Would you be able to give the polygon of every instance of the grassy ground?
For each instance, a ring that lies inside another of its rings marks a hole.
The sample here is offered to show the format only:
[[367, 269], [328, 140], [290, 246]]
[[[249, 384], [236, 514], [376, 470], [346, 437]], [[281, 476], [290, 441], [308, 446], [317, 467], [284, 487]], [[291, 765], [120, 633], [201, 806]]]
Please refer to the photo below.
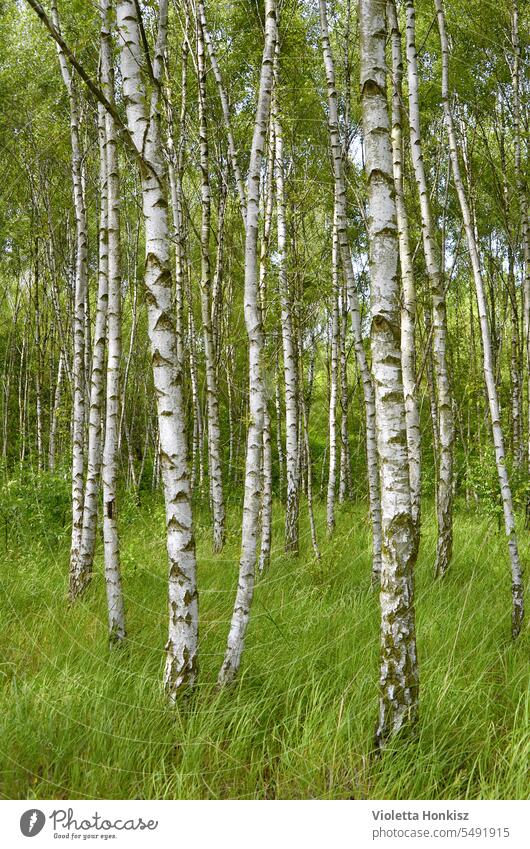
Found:
[[[432, 582], [435, 530], [432, 514], [426, 516], [417, 579], [418, 648], [421, 667], [421, 724], [418, 737], [374, 759], [371, 749], [377, 706], [378, 607], [376, 595], [369, 589], [369, 536], [362, 506], [341, 509], [333, 541], [325, 541], [322, 508], [317, 514], [323, 557], [319, 565], [313, 560], [305, 515], [302, 524], [302, 551], [296, 562], [281, 553], [281, 518], [275, 526], [275, 550], [269, 573], [258, 585], [240, 680], [234, 690], [219, 694], [213, 688], [222, 656], [236, 583], [238, 541], [237, 512], [233, 511], [228, 545], [220, 558], [211, 556], [207, 520], [197, 526], [201, 625], [200, 683], [196, 695], [176, 709], [167, 708], [160, 688], [166, 625], [166, 599], [163, 518], [160, 503], [154, 501], [123, 512], [123, 562], [129, 638], [125, 649], [108, 651], [100, 557], [92, 589], [74, 609], [64, 600], [68, 555], [68, 530], [41, 532], [47, 518], [41, 511], [25, 534], [6, 532], [0, 543], [0, 796], [10, 798], [528, 798], [530, 748], [529, 627], [514, 646], [510, 641], [508, 564], [503, 535], [484, 518], [461, 510], [456, 515], [454, 563], [444, 583]], [[522, 538], [522, 555], [528, 563], [529, 544]]]

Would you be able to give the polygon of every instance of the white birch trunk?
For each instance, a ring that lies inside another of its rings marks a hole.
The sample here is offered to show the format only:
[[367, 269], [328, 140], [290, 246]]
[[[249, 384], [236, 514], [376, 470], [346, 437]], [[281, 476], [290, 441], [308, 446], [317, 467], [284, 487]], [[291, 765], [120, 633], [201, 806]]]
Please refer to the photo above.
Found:
[[[120, 428], [120, 372], [122, 347], [121, 340], [121, 273], [120, 250], [120, 191], [116, 128], [113, 116], [107, 112], [105, 119], [105, 147], [107, 171], [107, 188], [108, 286], [107, 331], [108, 348], [105, 425], [102, 472], [104, 564], [109, 636], [110, 644], [120, 643], [125, 637], [125, 624], [124, 603], [121, 578], [117, 499], [118, 467], [118, 447]], [[114, 103], [114, 89], [110, 24], [111, 16], [111, 0], [103, 0], [101, 7], [101, 72], [102, 88], [110, 103]]]
[[376, 742], [380, 746], [418, 717], [418, 679], [413, 592], [413, 574], [417, 548], [411, 505], [405, 410], [401, 367], [397, 229], [385, 70], [386, 0], [360, 0], [361, 78], [361, 96], [368, 191], [368, 225], [370, 264], [372, 323], [371, 329], [372, 361], [375, 389], [378, 446], [380, 469], [383, 536], [380, 598], [381, 612], [380, 705]]
[[[524, 354], [526, 359], [527, 369], [527, 409], [529, 425], [528, 430], [527, 463], [530, 471], [530, 226], [528, 214], [528, 205], [522, 160], [521, 139], [521, 83], [520, 79], [521, 49], [519, 34], [519, 10], [517, 0], [512, 0], [512, 38], [513, 56], [512, 77], [513, 99], [514, 143], [515, 175], [518, 195], [521, 230], [521, 238], [523, 249], [523, 314]], [[530, 493], [527, 502], [527, 518], [530, 514]]]
[[484, 374], [491, 420], [496, 461], [511, 567], [512, 603], [512, 637], [516, 638], [520, 633], [524, 616], [524, 605], [522, 571], [519, 557], [511, 490], [506, 467], [504, 441], [501, 423], [490, 331], [480, 258], [469, 204], [460, 172], [457, 139], [449, 96], [449, 49], [442, 0], [435, 0], [442, 55], [442, 97], [445, 121], [449, 143], [449, 150], [453, 176], [463, 219], [475, 286], [482, 341]]
[[222, 550], [225, 537], [225, 511], [221, 462], [219, 410], [216, 359], [212, 326], [211, 269], [209, 247], [211, 212], [211, 197], [209, 175], [209, 160], [206, 113], [206, 73], [204, 37], [199, 17], [197, 23], [197, 53], [199, 101], [201, 194], [201, 312], [205, 361], [207, 400], [208, 462], [209, 479], [213, 518], [213, 546], [216, 553]]
[[[82, 537], [84, 497], [84, 437], [85, 413], [85, 319], [87, 292], [87, 226], [82, 174], [82, 161], [80, 141], [79, 113], [72, 75], [62, 48], [58, 44], [57, 49], [63, 81], [68, 93], [70, 113], [70, 135], [72, 155], [72, 176], [76, 231], [76, 254], [73, 329], [74, 351], [72, 372], [73, 386], [72, 447], [72, 532], [70, 558], [69, 595], [73, 601], [85, 587], [80, 571], [79, 557]], [[60, 30], [56, 2], [52, 2], [52, 21], [56, 29]]]
[[337, 425], [336, 421], [338, 381], [338, 346], [339, 324], [338, 292], [339, 284], [337, 221], [337, 216], [335, 207], [333, 224], [332, 245], [332, 311], [331, 334], [330, 382], [328, 424], [329, 466], [327, 491], [326, 512], [327, 535], [331, 536], [335, 527], [335, 508], [337, 465]]
[[419, 101], [418, 92], [418, 67], [415, 37], [415, 13], [413, 0], [406, 0], [406, 48], [409, 92], [409, 113], [410, 143], [413, 167], [419, 195], [423, 247], [431, 291], [433, 309], [432, 322], [433, 355], [438, 407], [438, 435], [439, 443], [436, 499], [438, 534], [435, 574], [441, 577], [446, 573], [452, 557], [453, 457], [454, 429], [451, 391], [447, 358], [447, 321], [445, 295], [442, 272], [438, 250], [422, 151]]
[[392, 49], [392, 133], [393, 171], [395, 190], [402, 291], [401, 326], [401, 355], [406, 417], [411, 494], [412, 515], [417, 534], [420, 530], [421, 502], [421, 435], [419, 409], [416, 385], [416, 349], [415, 336], [416, 314], [416, 295], [411, 252], [407, 212], [405, 204], [403, 177], [403, 153], [402, 120], [403, 111], [402, 86], [403, 69], [402, 60], [401, 35], [399, 28], [395, 0], [389, 0], [388, 5], [388, 24], [391, 35]]
[[[286, 217], [284, 183], [283, 140], [283, 133], [278, 111], [277, 98], [273, 96], [275, 151], [274, 171], [276, 188], [277, 236], [277, 263], [278, 267], [284, 373], [286, 430], [286, 478], [285, 551], [297, 555], [299, 546], [299, 498], [298, 389], [298, 376], [296, 347], [293, 331], [292, 306], [287, 273], [286, 240]], [[278, 55], [278, 45], [276, 51]]]
[[90, 388], [88, 428], [87, 472], [84, 496], [83, 526], [79, 562], [80, 580], [86, 584], [90, 578], [92, 572], [95, 549], [102, 452], [102, 409], [104, 378], [105, 342], [107, 314], [108, 284], [108, 205], [106, 129], [106, 116], [104, 106], [98, 104], [98, 125], [100, 156], [100, 217], [98, 287]]
[[339, 503], [343, 503], [348, 498], [352, 498], [352, 484], [348, 430], [348, 386], [346, 344], [347, 320], [347, 297], [345, 283], [339, 289], [339, 361], [340, 383], [340, 407], [341, 411], [340, 434], [339, 492]]
[[[141, 73], [143, 61], [136, 7], [133, 0], [118, 0], [116, 8], [121, 68], [129, 129], [135, 146], [144, 159], [141, 174], [146, 247], [145, 280], [149, 335], [157, 409], [166, 519], [167, 547], [169, 566], [168, 596], [169, 622], [164, 681], [169, 697], [173, 700], [181, 687], [190, 686], [195, 682], [197, 670], [198, 628], [198, 604], [196, 580], [196, 565], [184, 404], [172, 305], [172, 279], [170, 263], [170, 238], [158, 122], [158, 86], [154, 85], [149, 114], [147, 107], [147, 92]], [[156, 79], [160, 82], [162, 73], [162, 58], [167, 20], [167, 2], [161, 0], [159, 36], [153, 65]]]
[[[48, 452], [48, 466], [51, 472], [55, 470], [56, 458], [56, 447], [57, 433], [58, 415], [61, 403], [62, 393], [63, 367], [64, 358], [62, 346], [59, 352], [59, 359], [57, 369], [57, 376], [55, 386], [54, 398], [50, 421]], [[8, 389], [8, 383], [5, 388]]]
[[[261, 540], [258, 569], [261, 575], [269, 567], [272, 535], [272, 513], [273, 491], [272, 468], [271, 421], [268, 405], [266, 398], [264, 413], [263, 440], [262, 475], [263, 486], [261, 504]], [[266, 191], [263, 234], [261, 242], [259, 276], [259, 285], [262, 317], [265, 322], [266, 306], [266, 271], [270, 245], [270, 236], [272, 223], [274, 196], [274, 171], [275, 149], [274, 121], [270, 119], [269, 126], [268, 156], [266, 178]], [[275, 77], [277, 58], [276, 52], [273, 85], [275, 85]]]
[[359, 305], [347, 231], [346, 187], [344, 179], [342, 149], [339, 134], [338, 106], [335, 79], [334, 63], [330, 45], [327, 18], [326, 0], [319, 0], [321, 37], [328, 98], [328, 125], [334, 175], [337, 217], [337, 232], [343, 273], [347, 288], [356, 356], [363, 387], [366, 423], [366, 443], [370, 508], [373, 539], [373, 578], [377, 581], [381, 566], [381, 500], [379, 488], [376, 437], [374, 389], [363, 343]]
[[249, 171], [247, 181], [247, 207], [245, 251], [244, 313], [249, 342], [249, 412], [243, 512], [242, 539], [238, 586], [224, 660], [218, 676], [219, 685], [229, 684], [236, 677], [240, 665], [253, 595], [255, 577], [258, 519], [261, 497], [261, 470], [262, 438], [265, 398], [262, 367], [263, 343], [259, 297], [258, 262], [257, 250], [260, 189], [260, 177], [270, 109], [274, 55], [277, 32], [275, 0], [265, 0], [265, 41], [261, 69], [257, 108], [251, 149]]

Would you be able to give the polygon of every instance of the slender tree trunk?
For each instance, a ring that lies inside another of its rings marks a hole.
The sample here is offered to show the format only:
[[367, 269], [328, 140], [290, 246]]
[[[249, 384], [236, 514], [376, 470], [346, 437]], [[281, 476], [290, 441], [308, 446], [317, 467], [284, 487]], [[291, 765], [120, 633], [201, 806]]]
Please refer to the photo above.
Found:
[[276, 429], [276, 443], [278, 459], [279, 476], [278, 487], [280, 499], [283, 499], [285, 474], [285, 464], [283, 446], [282, 423], [282, 411], [280, 387], [281, 383], [279, 361], [279, 343], [277, 343], [276, 350], [276, 366], [275, 370], [276, 374], [275, 387], [275, 407]]
[[[118, 449], [120, 417], [120, 373], [122, 348], [121, 341], [121, 272], [120, 249], [120, 188], [118, 164], [116, 126], [112, 115], [108, 112], [105, 117], [105, 147], [107, 171], [107, 204], [108, 286], [107, 331], [108, 344], [105, 431], [102, 470], [104, 555], [109, 637], [110, 644], [119, 643], [125, 638], [125, 616], [121, 577], [117, 498], [118, 468]], [[103, 0], [101, 8], [101, 71], [102, 87], [110, 103], [114, 103], [114, 88], [110, 24], [111, 16], [111, 0]]]
[[361, 97], [368, 190], [368, 227], [370, 258], [372, 322], [371, 328], [372, 366], [374, 376], [380, 470], [383, 538], [381, 576], [381, 642], [379, 719], [376, 735], [377, 746], [383, 746], [388, 739], [416, 720], [418, 708], [418, 687], [413, 590], [417, 543], [412, 514], [405, 409], [401, 368], [398, 266], [398, 246], [391, 147], [386, 94], [385, 53], [386, 19], [385, 12], [386, 0], [360, 0]]
[[216, 359], [212, 327], [211, 271], [209, 245], [211, 212], [211, 196], [209, 176], [209, 157], [206, 112], [206, 73], [204, 37], [200, 18], [197, 18], [197, 43], [200, 138], [201, 204], [201, 311], [204, 347], [207, 397], [208, 455], [209, 482], [213, 516], [213, 530], [214, 552], [220, 552], [223, 547], [225, 535], [225, 512], [221, 460], [219, 410]]
[[480, 259], [469, 205], [461, 175], [456, 134], [450, 101], [449, 86], [449, 49], [442, 0], [435, 0], [442, 55], [442, 97], [445, 121], [449, 143], [449, 148], [453, 177], [464, 222], [465, 231], [475, 286], [482, 341], [484, 371], [492, 428], [500, 490], [502, 500], [506, 533], [511, 565], [512, 599], [512, 637], [516, 638], [520, 632], [524, 616], [524, 605], [522, 571], [519, 557], [511, 490], [506, 467], [504, 441], [501, 424], [496, 382], [495, 384], [490, 328], [488, 323], [486, 301]]
[[238, 162], [236, 149], [231, 126], [229, 104], [222, 78], [219, 68], [215, 49], [208, 30], [205, 13], [204, 4], [203, 0], [198, 0], [198, 15], [209, 56], [212, 70], [218, 89], [228, 141], [228, 149], [235, 179], [240, 203], [240, 207], [244, 223], [246, 219], [246, 195], [244, 183], [240, 168]]
[[343, 503], [347, 498], [352, 498], [353, 490], [351, 470], [348, 427], [348, 414], [349, 402], [346, 345], [347, 321], [347, 297], [345, 283], [339, 289], [339, 323], [340, 401], [341, 419], [340, 432], [339, 503]]
[[451, 391], [447, 358], [447, 321], [444, 285], [438, 250], [422, 151], [418, 89], [418, 65], [415, 38], [415, 12], [413, 0], [406, 0], [406, 46], [409, 93], [409, 120], [412, 161], [419, 195], [423, 246], [433, 305], [433, 349], [438, 408], [439, 451], [437, 477], [437, 506], [438, 538], [435, 568], [435, 574], [441, 577], [445, 574], [451, 561], [453, 533], [452, 525], [454, 428]]
[[395, 0], [389, 0], [388, 5], [388, 20], [392, 43], [392, 133], [393, 171], [395, 190], [402, 291], [401, 326], [401, 351], [403, 383], [405, 402], [412, 510], [413, 520], [418, 535], [420, 530], [421, 500], [421, 435], [419, 409], [416, 384], [416, 353], [415, 336], [416, 314], [416, 294], [412, 262], [407, 212], [405, 204], [403, 177], [403, 153], [402, 124], [403, 110], [402, 81], [403, 73], [401, 39], [396, 10]]
[[[519, 12], [517, 0], [512, 0], [512, 41], [513, 53], [512, 76], [514, 135], [514, 148], [515, 172], [519, 205], [521, 238], [523, 250], [523, 314], [524, 354], [527, 366], [527, 406], [528, 428], [527, 463], [530, 471], [530, 226], [528, 212], [527, 192], [522, 165], [521, 134], [521, 87], [520, 76], [521, 50], [519, 34]], [[530, 492], [527, 503], [527, 516], [530, 516]]]
[[[298, 420], [298, 375], [296, 346], [293, 331], [292, 302], [287, 271], [286, 240], [286, 212], [284, 182], [283, 141], [283, 131], [278, 112], [277, 97], [273, 96], [275, 151], [274, 169], [277, 201], [276, 205], [278, 246], [277, 259], [281, 313], [282, 346], [283, 352], [285, 399], [286, 427], [286, 477], [287, 481], [285, 527], [285, 551], [297, 556], [299, 545], [299, 478], [298, 467], [299, 463]], [[276, 51], [278, 55], [278, 45]]]
[[[84, 436], [85, 414], [85, 321], [87, 290], [87, 227], [85, 203], [83, 189], [80, 138], [79, 113], [73, 78], [62, 49], [59, 45], [57, 49], [63, 80], [68, 93], [70, 113], [70, 135], [72, 154], [72, 175], [76, 228], [76, 255], [73, 336], [74, 340], [73, 379], [72, 468], [72, 537], [71, 542], [69, 595], [72, 600], [76, 598], [84, 588], [84, 582], [80, 571], [79, 556], [82, 536], [84, 497]], [[52, 2], [52, 20], [55, 27], [59, 31], [59, 23], [56, 4], [56, 0]]]
[[300, 404], [303, 441], [307, 471], [307, 480], [306, 495], [312, 547], [317, 561], [321, 560], [321, 555], [317, 537], [313, 501], [313, 489], [312, 466], [309, 433], [309, 418], [314, 366], [315, 341], [313, 336], [311, 340], [311, 348], [310, 361], [307, 385], [307, 390], [304, 383], [303, 350], [300, 323], [298, 321], [298, 342], [300, 375], [299, 379], [300, 389]]
[[35, 403], [36, 423], [37, 465], [39, 472], [44, 468], [43, 456], [43, 433], [42, 410], [42, 361], [43, 359], [41, 345], [41, 314], [39, 294], [40, 282], [39, 243], [39, 238], [35, 237], [35, 244], [34, 271], [34, 289], [35, 331], [34, 335], [36, 367], [35, 368]]
[[145, 280], [149, 335], [157, 409], [160, 444], [160, 458], [164, 490], [169, 576], [168, 588], [169, 624], [164, 682], [170, 699], [174, 699], [181, 688], [193, 685], [197, 672], [198, 626], [198, 602], [196, 580], [196, 562], [192, 520], [191, 494], [187, 450], [186, 423], [182, 391], [182, 375], [178, 359], [177, 341], [172, 308], [172, 279], [170, 261], [170, 241], [164, 171], [158, 125], [159, 91], [161, 81], [167, 22], [167, 1], [159, 0], [159, 29], [153, 65], [155, 79], [148, 112], [147, 92], [141, 72], [143, 61], [136, 5], [130, 0], [117, 0], [117, 17], [121, 68], [129, 129], [135, 147], [144, 159], [141, 171], [146, 250]]
[[373, 538], [373, 578], [377, 581], [381, 566], [381, 499], [379, 487], [376, 434], [374, 388], [364, 348], [359, 305], [347, 231], [346, 192], [343, 170], [342, 147], [340, 143], [338, 109], [334, 64], [329, 39], [326, 0], [319, 0], [321, 36], [328, 97], [328, 126], [333, 165], [337, 214], [337, 233], [343, 273], [347, 288], [356, 356], [363, 387], [366, 423], [366, 442], [370, 507]]
[[335, 528], [335, 508], [337, 465], [337, 436], [336, 413], [337, 409], [339, 321], [338, 293], [339, 283], [337, 221], [337, 216], [335, 207], [333, 226], [332, 247], [332, 309], [330, 359], [328, 436], [329, 452], [329, 468], [327, 492], [326, 513], [327, 531], [330, 536]]
[[250, 163], [247, 181], [247, 202], [245, 260], [244, 311], [249, 343], [249, 424], [248, 429], [243, 514], [242, 539], [238, 587], [224, 660], [218, 678], [219, 685], [229, 684], [236, 677], [240, 665], [253, 595], [256, 563], [257, 528], [261, 496], [261, 463], [263, 422], [265, 402], [262, 365], [263, 343], [259, 298], [258, 261], [257, 253], [260, 186], [260, 177], [270, 109], [274, 55], [277, 32], [275, 0], [265, 0], [265, 40], [261, 70], [257, 108], [250, 157]]
[[[259, 572], [263, 573], [268, 567], [270, 560], [272, 533], [272, 513], [273, 491], [272, 467], [271, 424], [268, 401], [266, 398], [264, 414], [262, 471], [263, 485], [261, 507], [261, 539], [259, 561]], [[261, 242], [259, 276], [259, 283], [262, 318], [263, 323], [266, 317], [267, 263], [269, 254], [274, 198], [273, 186], [274, 182], [274, 166], [276, 150], [274, 128], [274, 120], [269, 120], [268, 158], [267, 165], [263, 236]], [[275, 55], [275, 74], [278, 55], [276, 50]], [[273, 86], [277, 85], [274, 75]]]
[[101, 443], [103, 390], [104, 386], [105, 335], [107, 316], [108, 284], [108, 226], [107, 139], [106, 116], [104, 106], [98, 104], [98, 124], [100, 155], [100, 205], [98, 289], [90, 388], [88, 427], [87, 471], [84, 498], [83, 527], [79, 560], [79, 580], [85, 584], [89, 582], [92, 572], [96, 541], [97, 516], [102, 454]]
[[48, 467], [51, 471], [55, 471], [56, 459], [56, 449], [57, 433], [58, 415], [60, 407], [62, 394], [62, 381], [64, 357], [62, 347], [59, 352], [59, 357], [57, 369], [57, 376], [55, 384], [55, 388], [53, 404], [51, 413], [50, 424], [48, 450]]

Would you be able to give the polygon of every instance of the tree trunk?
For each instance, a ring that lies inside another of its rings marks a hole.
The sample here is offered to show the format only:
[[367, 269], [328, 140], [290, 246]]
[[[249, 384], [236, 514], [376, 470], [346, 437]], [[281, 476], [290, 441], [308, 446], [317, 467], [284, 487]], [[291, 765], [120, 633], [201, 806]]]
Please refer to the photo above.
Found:
[[265, 40], [261, 70], [257, 108], [250, 157], [250, 162], [247, 183], [247, 214], [246, 221], [244, 307], [245, 321], [249, 342], [249, 424], [248, 428], [243, 513], [242, 538], [238, 587], [224, 660], [218, 678], [219, 685], [229, 684], [236, 677], [240, 665], [253, 595], [256, 563], [257, 528], [261, 496], [261, 463], [263, 422], [265, 402], [262, 365], [263, 343], [259, 297], [258, 262], [257, 252], [260, 185], [260, 175], [266, 138], [272, 88], [274, 55], [277, 29], [275, 0], [265, 0]]
[[415, 38], [415, 13], [413, 0], [406, 0], [406, 47], [409, 91], [409, 120], [412, 161], [419, 195], [423, 246], [433, 305], [433, 342], [434, 364], [438, 406], [438, 422], [439, 450], [437, 476], [437, 506], [438, 538], [435, 569], [435, 575], [442, 577], [447, 572], [452, 556], [453, 461], [454, 431], [451, 391], [447, 358], [447, 317], [443, 276], [439, 258], [422, 151], [418, 89], [418, 68]]
[[326, 0], [319, 0], [321, 36], [328, 97], [328, 126], [332, 157], [335, 188], [335, 200], [337, 212], [337, 233], [343, 273], [347, 288], [356, 356], [363, 387], [366, 424], [366, 442], [370, 507], [373, 538], [373, 578], [377, 581], [381, 566], [381, 500], [379, 487], [376, 436], [374, 388], [363, 343], [359, 305], [347, 231], [346, 191], [343, 170], [342, 147], [340, 143], [338, 109], [334, 64], [329, 39]]
[[211, 196], [209, 176], [209, 159], [206, 112], [206, 73], [204, 37], [199, 16], [197, 22], [197, 42], [200, 139], [201, 202], [201, 311], [205, 360], [207, 399], [208, 459], [209, 482], [213, 516], [213, 547], [216, 554], [223, 549], [225, 534], [225, 512], [221, 460], [219, 410], [216, 362], [212, 323], [211, 269], [209, 247], [211, 211]]
[[332, 309], [330, 359], [328, 435], [329, 453], [329, 466], [326, 509], [326, 520], [328, 536], [331, 536], [335, 527], [335, 508], [337, 465], [337, 433], [336, 414], [337, 410], [339, 319], [338, 292], [339, 285], [337, 221], [337, 216], [335, 207], [333, 226], [332, 247]]
[[169, 573], [168, 597], [169, 607], [169, 623], [164, 680], [169, 697], [174, 700], [180, 689], [194, 684], [197, 672], [198, 626], [198, 602], [196, 580], [196, 562], [192, 520], [191, 492], [187, 452], [186, 422], [182, 391], [182, 374], [178, 360], [177, 341], [172, 308], [172, 278], [170, 262], [170, 239], [165, 188], [165, 178], [158, 125], [159, 89], [162, 73], [162, 60], [167, 24], [167, 1], [161, 0], [159, 7], [159, 30], [153, 65], [156, 82], [151, 95], [149, 113], [146, 87], [140, 70], [144, 66], [136, 6], [133, 0], [117, 0], [117, 17], [121, 68], [129, 129], [135, 148], [144, 160], [141, 170], [143, 208], [146, 248], [145, 281], [149, 336], [157, 407], [161, 464], [164, 492]]
[[[81, 573], [79, 560], [83, 523], [84, 491], [84, 438], [85, 414], [85, 319], [87, 292], [87, 225], [82, 176], [82, 161], [79, 132], [79, 113], [73, 78], [62, 48], [57, 46], [62, 77], [68, 93], [70, 113], [70, 135], [72, 154], [72, 176], [76, 229], [76, 256], [73, 331], [74, 345], [73, 370], [72, 465], [72, 535], [71, 542], [69, 594], [72, 601], [84, 590], [84, 581]], [[52, 2], [52, 20], [55, 27], [59, 31], [59, 22], [55, 0]]]
[[469, 204], [461, 176], [456, 135], [450, 102], [449, 87], [449, 49], [442, 0], [435, 0], [442, 55], [442, 97], [445, 121], [449, 143], [449, 148], [453, 177], [463, 219], [475, 286], [483, 349], [484, 376], [488, 399], [492, 427], [496, 461], [511, 567], [512, 599], [512, 637], [516, 638], [520, 632], [524, 616], [524, 606], [522, 570], [519, 556], [511, 491], [506, 467], [504, 441], [500, 418], [497, 390], [495, 381], [490, 329], [487, 316], [487, 311], [480, 259]]
[[404, 390], [410, 477], [412, 515], [416, 532], [419, 536], [421, 509], [421, 435], [419, 409], [416, 384], [416, 349], [415, 336], [416, 314], [416, 294], [411, 253], [407, 212], [405, 202], [403, 179], [403, 153], [402, 124], [403, 110], [402, 81], [403, 73], [401, 39], [401, 34], [399, 28], [395, 0], [389, 0], [388, 5], [388, 20], [392, 43], [392, 132], [393, 172], [395, 189], [399, 252], [402, 289], [401, 328], [401, 351], [403, 386]]
[[405, 410], [401, 368], [398, 266], [398, 246], [391, 149], [386, 93], [385, 54], [386, 21], [385, 12], [386, 0], [360, 0], [361, 97], [368, 190], [368, 225], [370, 264], [372, 323], [371, 327], [372, 361], [375, 389], [377, 436], [380, 470], [383, 538], [380, 593], [381, 613], [380, 706], [376, 742], [381, 747], [391, 737], [416, 720], [418, 708], [418, 680], [413, 593], [415, 563], [417, 551], [416, 537], [412, 515]]
[[102, 406], [104, 381], [103, 377], [105, 353], [105, 335], [107, 316], [108, 282], [108, 201], [107, 168], [107, 145], [106, 116], [104, 106], [98, 104], [98, 123], [100, 154], [100, 215], [98, 289], [91, 376], [88, 424], [87, 472], [84, 497], [83, 528], [79, 563], [80, 579], [87, 584], [92, 572], [95, 549], [99, 491], [101, 468], [101, 452]]
[[277, 260], [281, 314], [282, 347], [283, 352], [286, 426], [286, 478], [285, 551], [297, 556], [299, 545], [299, 476], [298, 472], [299, 456], [298, 429], [298, 375], [296, 346], [293, 332], [292, 301], [287, 271], [286, 240], [286, 211], [284, 184], [283, 131], [278, 112], [277, 97], [273, 96], [275, 155], [274, 171], [276, 188], [277, 234], [278, 240]]
[[[116, 128], [113, 116], [107, 112], [105, 120], [105, 146], [107, 170], [107, 183], [108, 291], [107, 324], [108, 347], [105, 433], [102, 470], [104, 555], [109, 637], [110, 644], [119, 643], [125, 638], [125, 619], [121, 577], [117, 500], [118, 464], [118, 451], [120, 412], [121, 321], [120, 207], [120, 192]], [[102, 23], [101, 34], [101, 69], [102, 87], [110, 102], [114, 104], [114, 88], [110, 26], [111, 14], [111, 4], [109, 0], [103, 0], [101, 8]]]

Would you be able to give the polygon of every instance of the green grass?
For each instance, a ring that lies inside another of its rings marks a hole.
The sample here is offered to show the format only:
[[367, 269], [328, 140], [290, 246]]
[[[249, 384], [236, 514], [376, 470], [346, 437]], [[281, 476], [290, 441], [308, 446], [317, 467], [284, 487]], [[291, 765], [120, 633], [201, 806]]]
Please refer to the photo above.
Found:
[[[229, 541], [221, 557], [212, 557], [206, 515], [197, 524], [201, 628], [200, 682], [195, 695], [172, 710], [166, 705], [161, 687], [166, 625], [166, 595], [163, 514], [159, 501], [122, 513], [123, 564], [129, 638], [126, 648], [108, 651], [106, 633], [105, 606], [100, 555], [92, 587], [80, 604], [70, 608], [65, 598], [68, 551], [68, 529], [44, 532], [45, 514], [23, 533], [6, 534], [0, 564], [0, 796], [12, 798], [528, 798], [530, 746], [529, 643], [527, 627], [515, 645], [510, 640], [509, 576], [504, 538], [486, 518], [460, 510], [455, 519], [455, 560], [443, 584], [432, 580], [436, 528], [431, 514], [426, 516], [416, 580], [418, 645], [421, 670], [421, 722], [417, 738], [399, 742], [378, 759], [371, 752], [377, 705], [378, 604], [370, 585], [369, 531], [363, 505], [340, 508], [334, 539], [325, 540], [323, 508], [316, 510], [323, 562], [313, 560], [305, 514], [303, 519], [301, 555], [297, 561], [282, 555], [282, 518], [277, 508], [270, 572], [258, 583], [240, 679], [233, 689], [219, 694], [214, 685], [222, 657], [237, 579], [238, 511], [231, 510]], [[522, 532], [522, 555], [528, 562], [529, 545]]]

